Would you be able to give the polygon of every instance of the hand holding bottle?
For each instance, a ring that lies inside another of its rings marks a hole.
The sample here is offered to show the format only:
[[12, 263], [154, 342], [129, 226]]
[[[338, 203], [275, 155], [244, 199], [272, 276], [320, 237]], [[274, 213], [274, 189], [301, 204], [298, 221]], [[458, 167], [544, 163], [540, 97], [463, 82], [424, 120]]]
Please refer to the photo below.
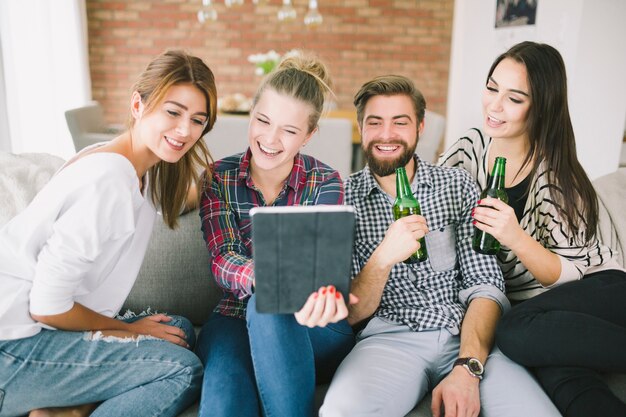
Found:
[[503, 245], [507, 246], [508, 248], [513, 249], [515, 242], [519, 241], [520, 233], [525, 233], [518, 222], [513, 208], [504, 202], [496, 198], [487, 197], [478, 201], [478, 207], [474, 208], [472, 212], [475, 227], [492, 236]]
[[[506, 158], [502, 157], [496, 157], [492, 173], [488, 180], [488, 184], [481, 194], [481, 199], [478, 203], [481, 210], [479, 214], [483, 213], [481, 206], [481, 201], [486, 201], [487, 196], [508, 203], [508, 197], [505, 188], [505, 172]], [[497, 254], [501, 247], [501, 241], [489, 232], [477, 226], [481, 220], [474, 217], [473, 223], [475, 227], [472, 243], [472, 248], [477, 252], [483, 254], [493, 255]], [[472, 217], [474, 215], [476, 208], [472, 212]], [[487, 226], [491, 226], [491, 223], [486, 223]], [[493, 208], [488, 209], [493, 211]]]
[[[417, 199], [412, 193], [409, 181], [404, 167], [400, 167], [396, 169], [396, 198], [392, 208], [394, 219], [397, 220], [410, 215], [417, 215], [421, 217], [421, 206]], [[410, 264], [426, 261], [428, 256], [424, 235], [419, 238], [419, 247], [407, 257], [404, 262]]]
[[383, 240], [376, 250], [376, 256], [383, 260], [385, 264], [394, 265], [405, 260], [422, 248], [421, 243], [424, 237], [428, 232], [428, 228], [424, 217], [420, 215], [410, 215], [401, 218], [392, 223], [386, 232]]

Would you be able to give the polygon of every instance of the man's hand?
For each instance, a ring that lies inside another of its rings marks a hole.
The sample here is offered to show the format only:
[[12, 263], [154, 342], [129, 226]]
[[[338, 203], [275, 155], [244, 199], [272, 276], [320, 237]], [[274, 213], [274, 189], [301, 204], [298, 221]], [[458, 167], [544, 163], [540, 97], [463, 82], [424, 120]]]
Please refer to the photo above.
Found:
[[[331, 285], [326, 287], [321, 287], [318, 291], [311, 294], [302, 309], [294, 314], [298, 323], [309, 328], [318, 327], [324, 327], [329, 323], [335, 323], [347, 317], [348, 311], [344, 298], [340, 292], [337, 292], [334, 286]], [[350, 293], [350, 304], [358, 303], [358, 299]]]
[[411, 215], [399, 219], [392, 223], [386, 232], [383, 240], [377, 249], [377, 256], [385, 263], [391, 265], [404, 261], [412, 254], [417, 251], [420, 247], [418, 240], [425, 236], [428, 232], [425, 217], [417, 215]]
[[[479, 379], [470, 375], [462, 366], [455, 366], [447, 377], [442, 380], [433, 391], [431, 409], [434, 417], [478, 417], [480, 410]], [[445, 414], [441, 414], [441, 409], [442, 403]]]
[[358, 304], [351, 303], [348, 321], [352, 326], [373, 315], [378, 307], [391, 270], [396, 264], [405, 260], [420, 248], [419, 240], [429, 231], [423, 216], [411, 215], [394, 221], [388, 228], [382, 241], [374, 251], [363, 268], [352, 282], [352, 291], [360, 300]]

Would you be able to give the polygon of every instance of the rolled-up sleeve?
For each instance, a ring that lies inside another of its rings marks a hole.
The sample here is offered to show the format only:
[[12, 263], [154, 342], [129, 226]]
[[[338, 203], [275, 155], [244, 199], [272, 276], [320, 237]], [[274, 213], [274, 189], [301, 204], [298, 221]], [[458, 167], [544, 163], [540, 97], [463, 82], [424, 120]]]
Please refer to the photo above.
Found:
[[492, 300], [498, 304], [503, 314], [511, 308], [510, 303], [505, 294], [497, 288], [491, 285], [478, 285], [459, 291], [459, 300], [467, 307], [472, 300], [476, 298], [484, 298]]
[[496, 302], [504, 312], [511, 306], [506, 297], [504, 279], [500, 268], [494, 256], [476, 253], [472, 248], [472, 240], [474, 229], [472, 224], [471, 211], [478, 199], [478, 193], [475, 184], [468, 174], [463, 172], [465, 178], [462, 195], [464, 196], [462, 214], [457, 227], [457, 237], [456, 244], [460, 262], [462, 279], [461, 284], [462, 288], [459, 294], [460, 300], [467, 306], [471, 300], [478, 297], [489, 298]]
[[222, 288], [234, 294], [237, 298], [242, 299], [252, 294], [254, 271], [252, 257], [241, 236], [236, 218], [228, 203], [224, 194], [225, 190], [220, 177], [214, 176], [210, 186], [206, 186], [202, 194], [200, 206], [200, 213], [203, 235], [212, 259], [211, 269], [217, 283]]

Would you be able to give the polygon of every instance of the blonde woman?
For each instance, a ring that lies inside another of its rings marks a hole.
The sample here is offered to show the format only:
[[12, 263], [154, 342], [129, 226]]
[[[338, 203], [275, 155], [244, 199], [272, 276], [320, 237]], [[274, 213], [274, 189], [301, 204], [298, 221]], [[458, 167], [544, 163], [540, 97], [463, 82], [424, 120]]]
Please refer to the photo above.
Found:
[[346, 300], [332, 287], [324, 287], [312, 294], [301, 310], [293, 315], [257, 314], [255, 306], [254, 283], [255, 277], [251, 249], [250, 209], [259, 206], [343, 204], [343, 187], [337, 171], [300, 152], [316, 131], [329, 82], [325, 67], [313, 57], [293, 56], [286, 59], [265, 79], [254, 98], [248, 134], [249, 146], [246, 152], [226, 158], [216, 163], [212, 180], [205, 188], [201, 199], [200, 212], [205, 240], [212, 257], [211, 268], [217, 282], [224, 290], [224, 296], [199, 335], [197, 351], [205, 366], [200, 411], [200, 416], [258, 416], [265, 415], [288, 416], [312, 416], [314, 412], [313, 399], [316, 382], [330, 379], [335, 369], [354, 344], [354, 338], [350, 327], [344, 319], [347, 315]]

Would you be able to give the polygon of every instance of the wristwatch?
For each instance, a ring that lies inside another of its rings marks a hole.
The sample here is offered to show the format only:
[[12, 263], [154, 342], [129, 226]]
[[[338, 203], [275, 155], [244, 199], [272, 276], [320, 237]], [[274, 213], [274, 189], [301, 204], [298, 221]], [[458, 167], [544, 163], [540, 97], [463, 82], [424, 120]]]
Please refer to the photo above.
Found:
[[470, 357], [463, 358], [458, 358], [454, 363], [453, 367], [460, 365], [468, 371], [470, 375], [479, 379], [482, 380], [484, 373], [484, 367], [480, 360], [476, 358]]

